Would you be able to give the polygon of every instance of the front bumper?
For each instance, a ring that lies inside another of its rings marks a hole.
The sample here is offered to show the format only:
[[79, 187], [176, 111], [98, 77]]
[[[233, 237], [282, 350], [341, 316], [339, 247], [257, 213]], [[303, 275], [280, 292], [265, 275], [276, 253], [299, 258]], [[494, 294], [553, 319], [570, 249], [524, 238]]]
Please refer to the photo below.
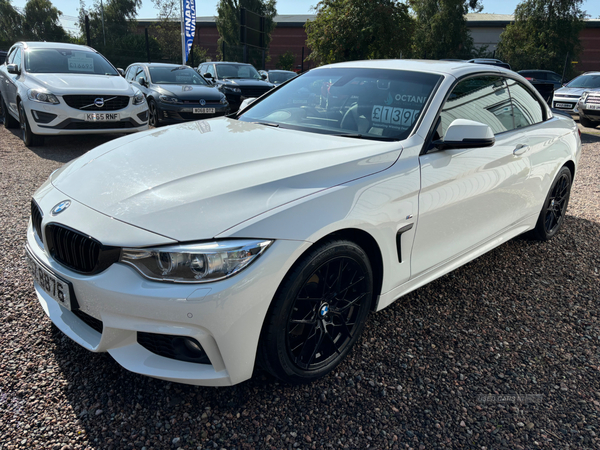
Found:
[[[146, 102], [139, 105], [130, 104], [125, 108], [114, 111], [93, 110], [87, 111], [70, 107], [59, 97], [61, 103], [55, 105], [24, 99], [23, 102], [30, 127], [33, 133], [39, 135], [66, 135], [83, 134], [130, 133], [148, 130], [148, 106]], [[95, 122], [85, 121], [88, 113], [103, 113], [120, 115], [118, 121]]]
[[[199, 104], [186, 104], [180, 105], [161, 102], [157, 102], [159, 118], [160, 122], [171, 122], [171, 123], [195, 120], [201, 120], [216, 117], [223, 116], [230, 113], [230, 108], [229, 104], [209, 104], [202, 106]], [[194, 113], [193, 108], [215, 108], [215, 113], [203, 114], [205, 113]]]
[[[73, 285], [74, 307], [72, 312], [60, 305], [34, 281], [34, 288], [43, 310], [57, 327], [74, 341], [92, 352], [107, 352], [123, 367], [133, 372], [152, 377], [181, 383], [210, 386], [232, 385], [251, 378], [262, 325], [270, 304], [281, 281], [297, 257], [310, 246], [308, 242], [278, 240], [256, 261], [237, 275], [218, 282], [202, 284], [181, 284], [156, 282], [145, 279], [132, 267], [119, 263], [112, 264], [109, 268], [96, 275], [82, 275], [68, 269], [49, 256], [36, 236], [30, 221], [27, 233], [27, 249], [38, 263]], [[199, 342], [211, 364], [202, 364], [169, 358], [152, 352], [138, 342], [138, 332], [192, 338]], [[116, 221], [73, 201], [65, 225], [75, 228], [73, 217], [83, 218], [78, 225], [90, 222], [91, 217], [96, 217], [89, 229], [79, 230], [93, 235]], [[99, 239], [109, 239], [111, 233], [118, 241], [102, 242], [111, 245], [119, 245], [118, 236], [128, 235], [126, 239], [139, 242], [132, 233], [148, 237], [150, 233], [119, 222], [114, 229]], [[43, 211], [49, 211], [59, 198], [63, 199], [64, 195], [46, 184], [46, 195], [36, 200]], [[47, 222], [57, 222], [55, 217], [42, 221], [42, 236]], [[100, 323], [99, 327], [90, 326], [90, 321]], [[93, 319], [85, 321], [80, 313]], [[162, 237], [156, 236], [157, 243]]]
[[[578, 98], [561, 98], [555, 96], [552, 100], [552, 107], [557, 109], [568, 113], [572, 115], [578, 114]], [[560, 104], [562, 106], [556, 106]]]
[[598, 107], [600, 108], [600, 104], [587, 105], [579, 101], [578, 108], [579, 116], [596, 122], [600, 122], [600, 109], [590, 109], [592, 107]]

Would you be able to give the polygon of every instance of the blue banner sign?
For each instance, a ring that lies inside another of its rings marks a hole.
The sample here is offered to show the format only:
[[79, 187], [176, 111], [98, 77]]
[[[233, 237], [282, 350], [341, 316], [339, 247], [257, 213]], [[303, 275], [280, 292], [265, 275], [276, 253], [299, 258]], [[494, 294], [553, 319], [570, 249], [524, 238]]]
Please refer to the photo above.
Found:
[[183, 0], [183, 16], [184, 24], [185, 46], [185, 56], [184, 65], [187, 60], [189, 56], [193, 42], [195, 33], [196, 23], [196, 15], [195, 0]]

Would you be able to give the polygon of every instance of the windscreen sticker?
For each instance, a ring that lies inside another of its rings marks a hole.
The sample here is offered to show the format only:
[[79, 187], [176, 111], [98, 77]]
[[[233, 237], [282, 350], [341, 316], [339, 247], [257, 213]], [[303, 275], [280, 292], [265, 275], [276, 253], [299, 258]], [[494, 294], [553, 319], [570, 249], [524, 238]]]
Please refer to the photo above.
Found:
[[68, 58], [68, 69], [71, 71], [75, 71], [94, 72], [94, 62], [92, 58], [87, 58], [86, 52], [73, 52], [73, 55]]
[[419, 115], [420, 110], [405, 108], [398, 108], [389, 106], [377, 105], [373, 105], [371, 121], [375, 123], [387, 124], [405, 129], [411, 126]]

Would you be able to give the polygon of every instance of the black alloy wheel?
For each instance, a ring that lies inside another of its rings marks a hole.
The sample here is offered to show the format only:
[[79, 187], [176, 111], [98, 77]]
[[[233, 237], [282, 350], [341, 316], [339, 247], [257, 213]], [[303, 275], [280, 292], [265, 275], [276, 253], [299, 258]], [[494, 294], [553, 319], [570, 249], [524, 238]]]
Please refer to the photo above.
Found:
[[593, 121], [584, 117], [580, 116], [579, 121], [581, 125], [587, 128], [595, 128], [598, 124], [598, 122]]
[[148, 102], [149, 110], [149, 125], [153, 127], [157, 127], [159, 125], [158, 110], [157, 106], [154, 100], [150, 99]]
[[44, 137], [37, 135], [32, 132], [29, 124], [27, 118], [24, 106], [21, 102], [19, 105], [19, 111], [20, 125], [23, 141], [26, 147], [42, 145], [44, 141]]
[[363, 329], [371, 306], [373, 295], [373, 277], [368, 257], [358, 245], [349, 241], [336, 240], [323, 243], [303, 257], [283, 282], [275, 298], [264, 327], [259, 350], [259, 360], [265, 369], [284, 381], [295, 383], [312, 381], [325, 375], [334, 369], [344, 358], [358, 339]]
[[533, 237], [539, 240], [549, 240], [558, 232], [561, 227], [565, 217], [570, 196], [572, 181], [572, 176], [570, 170], [566, 167], [562, 167], [558, 173], [554, 181], [546, 198], [544, 205], [537, 222], [536, 227], [533, 231]]

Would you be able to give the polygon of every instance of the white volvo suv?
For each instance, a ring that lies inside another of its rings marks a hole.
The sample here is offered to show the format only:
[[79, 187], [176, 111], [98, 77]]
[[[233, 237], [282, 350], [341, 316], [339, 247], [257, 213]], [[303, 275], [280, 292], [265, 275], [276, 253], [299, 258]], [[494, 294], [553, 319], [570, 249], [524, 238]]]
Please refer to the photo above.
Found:
[[46, 135], [102, 133], [130, 133], [148, 129], [148, 108], [141, 90], [131, 86], [101, 54], [89, 47], [71, 44], [46, 42], [18, 42], [11, 48], [4, 64], [0, 66], [0, 107], [4, 116], [4, 123], [7, 128], [21, 127], [23, 140], [27, 146], [41, 145]]

